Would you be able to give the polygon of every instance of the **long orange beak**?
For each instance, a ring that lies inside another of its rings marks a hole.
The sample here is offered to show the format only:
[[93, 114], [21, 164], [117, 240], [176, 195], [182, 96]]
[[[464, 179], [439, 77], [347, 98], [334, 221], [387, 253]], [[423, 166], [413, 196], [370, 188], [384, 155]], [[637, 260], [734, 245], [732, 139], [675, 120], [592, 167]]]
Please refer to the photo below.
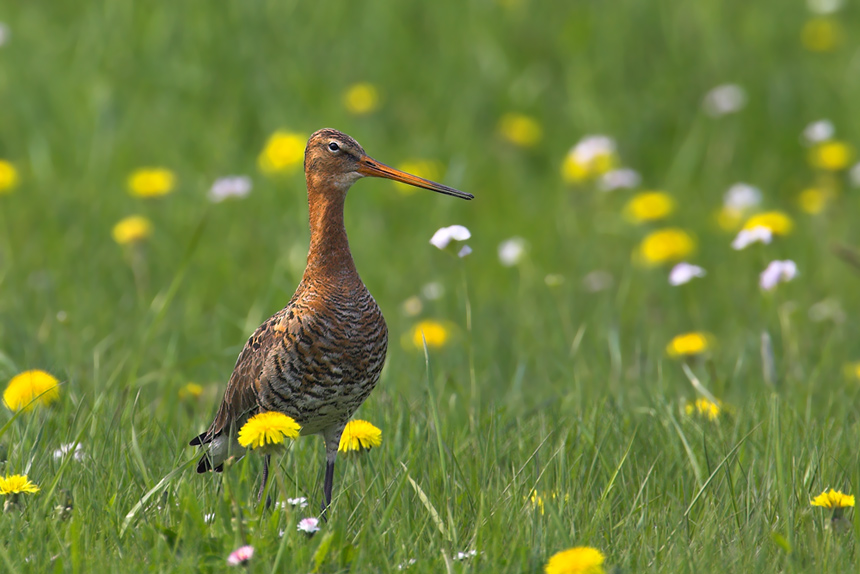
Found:
[[474, 195], [428, 180], [413, 175], [396, 169], [376, 161], [365, 154], [358, 160], [359, 166], [358, 171], [362, 176], [385, 178], [417, 187], [468, 200], [474, 199]]

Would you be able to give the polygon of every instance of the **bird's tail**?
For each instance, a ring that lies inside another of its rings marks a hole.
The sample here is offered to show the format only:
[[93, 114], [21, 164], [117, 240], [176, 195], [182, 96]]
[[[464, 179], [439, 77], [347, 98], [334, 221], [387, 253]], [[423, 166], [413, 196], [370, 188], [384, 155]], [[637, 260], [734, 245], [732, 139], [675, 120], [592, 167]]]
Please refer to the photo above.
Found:
[[219, 433], [212, 436], [208, 431], [199, 435], [190, 441], [190, 446], [198, 446], [206, 450], [198, 463], [197, 468], [197, 473], [204, 473], [211, 470], [215, 472], [222, 472], [224, 463], [228, 458], [233, 457], [237, 460], [242, 458], [245, 454], [245, 450], [238, 442], [237, 438], [229, 439], [226, 433]]

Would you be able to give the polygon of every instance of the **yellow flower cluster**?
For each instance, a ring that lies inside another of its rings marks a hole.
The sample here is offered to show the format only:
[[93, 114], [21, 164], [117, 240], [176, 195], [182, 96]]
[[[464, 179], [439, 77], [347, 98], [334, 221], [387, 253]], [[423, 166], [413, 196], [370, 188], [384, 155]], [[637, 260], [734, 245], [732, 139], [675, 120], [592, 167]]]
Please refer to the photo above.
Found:
[[826, 171], [840, 171], [845, 169], [850, 166], [854, 156], [854, 150], [848, 143], [836, 140], [831, 140], [818, 143], [811, 148], [809, 152], [809, 163], [814, 168]]
[[619, 163], [614, 141], [605, 136], [589, 136], [584, 138], [569, 150], [562, 165], [562, 177], [568, 183], [580, 183], [597, 178], [609, 172], [617, 167]]
[[136, 215], [134, 216], [129, 216], [121, 220], [113, 227], [112, 232], [113, 239], [120, 245], [125, 245], [135, 243], [141, 241], [150, 237], [152, 233], [152, 224], [150, 220], [142, 216]]
[[770, 230], [773, 235], [787, 235], [793, 230], [793, 221], [786, 213], [779, 211], [770, 211], [761, 213], [754, 215], [747, 220], [742, 228], [747, 229], [752, 229], [756, 227], [764, 227]]
[[185, 386], [181, 388], [178, 392], [179, 399], [196, 399], [202, 396], [204, 390], [202, 385], [192, 382], [188, 382]]
[[366, 115], [376, 110], [379, 105], [379, 93], [375, 86], [369, 83], [365, 82], [354, 84], [348, 88], [343, 98], [346, 109], [351, 113], [355, 115]]
[[513, 144], [520, 147], [531, 147], [537, 144], [541, 139], [543, 134], [541, 126], [534, 118], [522, 114], [508, 113], [501, 117], [499, 124], [499, 131], [504, 139]]
[[[537, 490], [533, 490], [528, 498], [528, 499], [534, 509], [539, 511], [542, 516], [545, 511], [545, 505], [544, 496], [540, 495]], [[555, 492], [551, 492], [549, 496], [550, 500], [554, 501], [558, 498], [558, 494]], [[569, 495], [566, 494], [564, 497], [565, 502], [569, 500]]]
[[298, 133], [279, 130], [270, 136], [257, 160], [259, 169], [263, 172], [270, 175], [292, 172], [303, 164], [306, 137]]
[[341, 436], [338, 450], [345, 453], [353, 451], [359, 452], [380, 446], [382, 442], [382, 434], [381, 430], [369, 422], [362, 420], [353, 420], [348, 422]]
[[0, 160], [0, 194], [3, 194], [11, 192], [17, 184], [19, 179], [18, 172], [13, 164], [5, 160]]
[[242, 447], [256, 449], [283, 444], [286, 438], [296, 439], [299, 435], [300, 426], [295, 420], [288, 416], [278, 412], [264, 412], [251, 417], [242, 427], [239, 432], [238, 441]]
[[698, 355], [707, 352], [711, 346], [712, 336], [704, 332], [690, 332], [675, 336], [667, 345], [666, 351], [669, 356], [675, 358]]
[[26, 475], [7, 475], [5, 478], [0, 476], [0, 495], [13, 495], [21, 493], [35, 494], [39, 492], [40, 488], [29, 480]]
[[685, 405], [685, 413], [689, 416], [693, 416], [695, 415], [706, 418], [710, 421], [715, 421], [719, 416], [722, 411], [722, 404], [719, 400], [716, 403], [704, 398], [700, 398], [693, 403], [689, 403]]
[[409, 339], [414, 347], [418, 349], [423, 349], [425, 340], [428, 348], [441, 348], [450, 340], [450, 329], [444, 324], [438, 321], [432, 320], [423, 320], [415, 325], [412, 329]]
[[624, 209], [625, 214], [628, 219], [635, 223], [640, 223], [653, 221], [664, 219], [674, 211], [675, 207], [675, 201], [671, 196], [664, 192], [660, 191], [645, 191], [639, 193], [629, 200]]
[[604, 570], [603, 566], [605, 559], [604, 553], [594, 548], [581, 546], [583, 547], [576, 547], [557, 553], [551, 557], [545, 566], [544, 570], [545, 574], [604, 574]]
[[644, 238], [640, 244], [637, 253], [639, 261], [648, 266], [652, 266], [679, 261], [685, 258], [695, 250], [696, 244], [694, 238], [687, 232], [678, 228], [665, 228], [651, 233]]
[[175, 176], [173, 172], [164, 168], [143, 168], [135, 171], [128, 177], [128, 185], [129, 193], [135, 196], [146, 198], [157, 197], [165, 195], [169, 193], [173, 190], [175, 182]]
[[819, 187], [811, 187], [803, 190], [798, 197], [798, 203], [802, 210], [812, 215], [816, 215], [824, 211], [828, 204], [834, 197], [833, 191], [827, 188]]
[[847, 495], [831, 488], [829, 491], [825, 491], [810, 501], [810, 505], [821, 507], [835, 509], [855, 506], [855, 497], [852, 495]]
[[804, 25], [801, 31], [801, 40], [804, 47], [810, 51], [815, 52], [826, 52], [833, 51], [841, 41], [842, 31], [838, 22], [831, 18], [821, 17], [809, 19]]
[[28, 370], [17, 375], [10, 380], [3, 395], [3, 401], [9, 409], [16, 412], [21, 410], [30, 411], [36, 403], [46, 406], [59, 399], [59, 381], [47, 372], [40, 370]]

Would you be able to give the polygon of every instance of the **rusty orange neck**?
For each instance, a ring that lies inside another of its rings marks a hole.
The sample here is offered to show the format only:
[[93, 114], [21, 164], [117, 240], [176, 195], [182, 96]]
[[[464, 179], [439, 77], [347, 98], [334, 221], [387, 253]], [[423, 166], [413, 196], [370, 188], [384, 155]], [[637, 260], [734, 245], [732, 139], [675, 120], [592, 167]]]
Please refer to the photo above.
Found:
[[344, 224], [344, 205], [346, 193], [316, 191], [309, 180], [309, 213], [311, 238], [305, 277], [322, 276], [337, 279], [357, 277], [357, 272], [352, 257]]

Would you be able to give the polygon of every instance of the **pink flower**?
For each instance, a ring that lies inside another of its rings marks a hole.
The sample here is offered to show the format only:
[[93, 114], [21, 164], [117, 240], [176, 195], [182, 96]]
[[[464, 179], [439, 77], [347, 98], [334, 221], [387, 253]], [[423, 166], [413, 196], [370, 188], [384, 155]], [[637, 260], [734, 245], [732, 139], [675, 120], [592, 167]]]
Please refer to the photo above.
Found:
[[253, 557], [254, 549], [250, 544], [239, 548], [230, 554], [227, 560], [228, 564], [233, 566], [244, 565]]

